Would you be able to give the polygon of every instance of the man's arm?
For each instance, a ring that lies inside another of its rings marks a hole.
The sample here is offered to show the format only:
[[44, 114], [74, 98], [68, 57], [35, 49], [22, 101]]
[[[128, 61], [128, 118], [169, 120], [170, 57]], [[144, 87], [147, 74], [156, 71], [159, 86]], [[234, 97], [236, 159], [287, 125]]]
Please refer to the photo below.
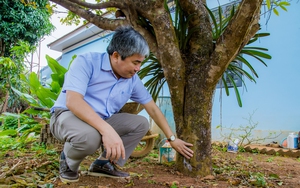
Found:
[[[168, 124], [166, 119], [159, 108], [158, 107], [152, 99], [150, 102], [144, 105], [143, 105], [145, 109], [151, 117], [164, 133], [167, 138], [170, 138], [171, 134], [172, 136], [173, 134]], [[188, 159], [190, 159], [192, 156], [193, 158], [193, 152], [189, 147], [194, 146], [190, 143], [188, 143], [178, 138], [171, 142], [170, 141], [171, 146], [178, 152]]]
[[80, 94], [76, 92], [68, 90], [66, 94], [66, 105], [69, 110], [80, 119], [92, 126], [102, 135], [102, 141], [107, 154], [105, 158], [112, 160], [118, 160], [121, 156], [124, 160], [125, 158], [125, 149], [122, 141], [120, 137], [112, 127], [105, 121], [84, 101], [84, 97]]

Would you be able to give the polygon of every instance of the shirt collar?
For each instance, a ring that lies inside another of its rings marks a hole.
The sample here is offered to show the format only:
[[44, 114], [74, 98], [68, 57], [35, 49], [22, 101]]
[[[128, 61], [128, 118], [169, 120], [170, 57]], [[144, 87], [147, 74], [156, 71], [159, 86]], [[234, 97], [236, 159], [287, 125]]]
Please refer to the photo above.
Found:
[[106, 71], [112, 71], [112, 68], [110, 63], [109, 54], [106, 52], [103, 57], [102, 60], [102, 64], [101, 69], [105, 70]]

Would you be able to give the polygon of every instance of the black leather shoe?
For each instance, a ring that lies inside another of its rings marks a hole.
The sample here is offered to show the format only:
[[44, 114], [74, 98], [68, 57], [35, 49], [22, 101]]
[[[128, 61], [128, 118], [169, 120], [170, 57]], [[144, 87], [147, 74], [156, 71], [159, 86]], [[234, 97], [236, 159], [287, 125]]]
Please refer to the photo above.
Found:
[[60, 169], [59, 167], [60, 178], [63, 183], [77, 182], [79, 179], [79, 177], [78, 172], [75, 172], [70, 169], [67, 164], [65, 157], [64, 152], [61, 152], [60, 161]]
[[117, 166], [108, 161], [108, 162], [102, 165], [96, 164], [94, 161], [90, 166], [88, 174], [92, 176], [100, 176], [114, 178], [126, 178], [130, 177], [130, 174], [126, 172], [119, 170]]

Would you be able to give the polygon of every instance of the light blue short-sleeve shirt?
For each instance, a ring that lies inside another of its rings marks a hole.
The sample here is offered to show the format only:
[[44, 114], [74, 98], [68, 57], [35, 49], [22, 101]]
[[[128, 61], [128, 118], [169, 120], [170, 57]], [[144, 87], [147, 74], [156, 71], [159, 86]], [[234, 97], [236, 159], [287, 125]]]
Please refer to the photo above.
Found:
[[123, 78], [118, 79], [113, 72], [110, 62], [108, 53], [101, 53], [91, 52], [79, 56], [74, 60], [69, 70], [65, 75], [65, 81], [61, 92], [54, 105], [51, 109], [52, 112], [57, 108], [66, 108], [66, 91], [68, 90], [77, 92], [84, 96], [84, 100], [92, 107], [97, 114], [104, 119], [108, 118], [119, 111], [129, 99], [138, 103], [143, 104], [150, 102], [153, 99], [136, 73], [132, 78], [127, 79]]

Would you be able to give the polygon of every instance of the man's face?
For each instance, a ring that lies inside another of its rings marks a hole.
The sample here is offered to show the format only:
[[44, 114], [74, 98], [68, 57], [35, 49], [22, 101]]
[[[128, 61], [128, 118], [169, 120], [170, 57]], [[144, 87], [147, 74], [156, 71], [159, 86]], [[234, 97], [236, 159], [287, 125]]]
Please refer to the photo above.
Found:
[[123, 60], [122, 60], [120, 55], [116, 52], [115, 51], [112, 55], [111, 60], [112, 67], [115, 74], [118, 78], [122, 77], [125, 78], [130, 78], [136, 73], [140, 70], [141, 64], [145, 57], [138, 54], [135, 54], [126, 58]]

